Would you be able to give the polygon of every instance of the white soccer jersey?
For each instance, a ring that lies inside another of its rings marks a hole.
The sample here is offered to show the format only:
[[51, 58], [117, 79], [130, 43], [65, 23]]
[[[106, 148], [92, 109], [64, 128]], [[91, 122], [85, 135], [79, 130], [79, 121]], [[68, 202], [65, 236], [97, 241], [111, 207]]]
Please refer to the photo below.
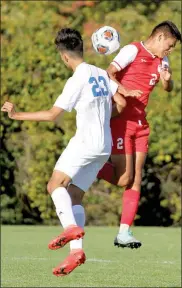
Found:
[[76, 121], [77, 129], [75, 137], [77, 141], [76, 143], [85, 143], [85, 146], [88, 152], [95, 154], [106, 153], [110, 154], [111, 144], [110, 120], [112, 107], [111, 98], [116, 92], [118, 86], [114, 81], [110, 80], [106, 71], [95, 66], [82, 62], [76, 69], [72, 77], [68, 79], [61, 95], [57, 99], [54, 105], [63, 109], [69, 112], [74, 108], [77, 112]]

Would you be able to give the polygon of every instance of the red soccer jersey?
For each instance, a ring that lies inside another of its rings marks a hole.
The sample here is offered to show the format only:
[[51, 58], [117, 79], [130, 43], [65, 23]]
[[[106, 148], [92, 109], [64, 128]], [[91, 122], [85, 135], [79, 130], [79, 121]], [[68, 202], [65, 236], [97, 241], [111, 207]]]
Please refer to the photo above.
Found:
[[150, 93], [158, 82], [160, 78], [160, 70], [163, 65], [168, 65], [168, 60], [166, 56], [165, 59], [156, 57], [145, 48], [142, 42], [134, 42], [130, 44], [123, 47], [118, 54], [114, 59], [112, 63], [118, 70], [117, 76], [117, 80], [125, 87], [131, 90], [140, 90], [144, 93], [139, 97], [126, 97], [127, 105], [123, 112], [121, 113], [120, 117], [130, 119], [141, 117], [139, 118], [145, 117], [145, 108], [148, 102]]

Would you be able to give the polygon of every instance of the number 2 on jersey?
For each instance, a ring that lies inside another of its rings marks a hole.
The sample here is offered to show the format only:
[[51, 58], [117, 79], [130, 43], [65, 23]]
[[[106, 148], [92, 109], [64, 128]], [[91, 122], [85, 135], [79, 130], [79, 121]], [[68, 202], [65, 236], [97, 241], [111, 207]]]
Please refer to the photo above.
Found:
[[124, 143], [123, 138], [118, 138], [117, 141], [117, 149], [123, 149], [123, 141]]
[[[108, 96], [109, 95], [109, 91], [107, 85], [106, 80], [103, 76], [99, 76], [98, 79], [98, 80], [94, 77], [90, 77], [89, 79], [89, 83], [92, 84], [92, 92], [94, 97], [104, 96]], [[101, 84], [103, 84], [104, 88], [103, 88], [98, 85]], [[99, 81], [99, 84], [98, 83]]]
[[154, 85], [156, 84], [157, 79], [157, 75], [155, 74], [151, 74], [152, 78], [150, 80], [149, 85], [153, 86]]

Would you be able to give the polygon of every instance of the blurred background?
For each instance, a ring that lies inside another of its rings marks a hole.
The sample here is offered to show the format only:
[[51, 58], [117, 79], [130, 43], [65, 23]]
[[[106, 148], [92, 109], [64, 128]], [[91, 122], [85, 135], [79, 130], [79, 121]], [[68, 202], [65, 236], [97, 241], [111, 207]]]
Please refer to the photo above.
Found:
[[[58, 30], [64, 27], [70, 27], [80, 31], [84, 40], [85, 60], [102, 68], [106, 68], [117, 53], [109, 56], [102, 56], [95, 53], [92, 46], [90, 37], [97, 28], [108, 25], [117, 29], [121, 37], [121, 46], [128, 44], [128, 42], [146, 40], [154, 26], [165, 20], [172, 20], [181, 30], [181, 1], [133, 1], [123, 0], [116, 1], [1, 1], [1, 10], [1, 104], [8, 100], [14, 103], [19, 111], [36, 111], [51, 108], [56, 98], [60, 95], [65, 83], [72, 73], [63, 64], [54, 44], [55, 37]], [[56, 224], [58, 220], [53, 208], [52, 200], [46, 191], [46, 186], [57, 159], [75, 132], [75, 113], [66, 113], [64, 117], [55, 123], [17, 122], [7, 118], [7, 114], [1, 113], [1, 209], [1, 220], [3, 224]], [[160, 82], [151, 95], [147, 111], [151, 130], [148, 158], [143, 172], [142, 193], [138, 214], [135, 220], [135, 225], [150, 226], [162, 226], [179, 225], [181, 221], [181, 200], [180, 196], [181, 186], [181, 64], [181, 47], [178, 43], [176, 49], [169, 58], [175, 84], [174, 90], [170, 93], [163, 92]], [[103, 181], [95, 183], [85, 195], [84, 203], [87, 217], [86, 225], [118, 225], [120, 219], [122, 190]]]

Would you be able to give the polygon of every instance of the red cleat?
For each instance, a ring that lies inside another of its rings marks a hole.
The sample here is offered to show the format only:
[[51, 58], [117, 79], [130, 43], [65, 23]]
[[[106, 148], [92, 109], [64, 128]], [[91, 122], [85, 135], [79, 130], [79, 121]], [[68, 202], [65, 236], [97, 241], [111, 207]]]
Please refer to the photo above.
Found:
[[72, 225], [65, 229], [64, 232], [63, 232], [49, 243], [48, 245], [49, 249], [54, 250], [55, 250], [59, 249], [63, 247], [69, 242], [72, 240], [83, 238], [84, 234], [85, 234], [84, 230], [80, 227], [78, 226], [74, 226]]
[[75, 268], [79, 266], [85, 262], [86, 258], [84, 251], [81, 249], [74, 249], [70, 254], [64, 261], [55, 268], [53, 270], [53, 274], [58, 277], [67, 275], [72, 272]]

